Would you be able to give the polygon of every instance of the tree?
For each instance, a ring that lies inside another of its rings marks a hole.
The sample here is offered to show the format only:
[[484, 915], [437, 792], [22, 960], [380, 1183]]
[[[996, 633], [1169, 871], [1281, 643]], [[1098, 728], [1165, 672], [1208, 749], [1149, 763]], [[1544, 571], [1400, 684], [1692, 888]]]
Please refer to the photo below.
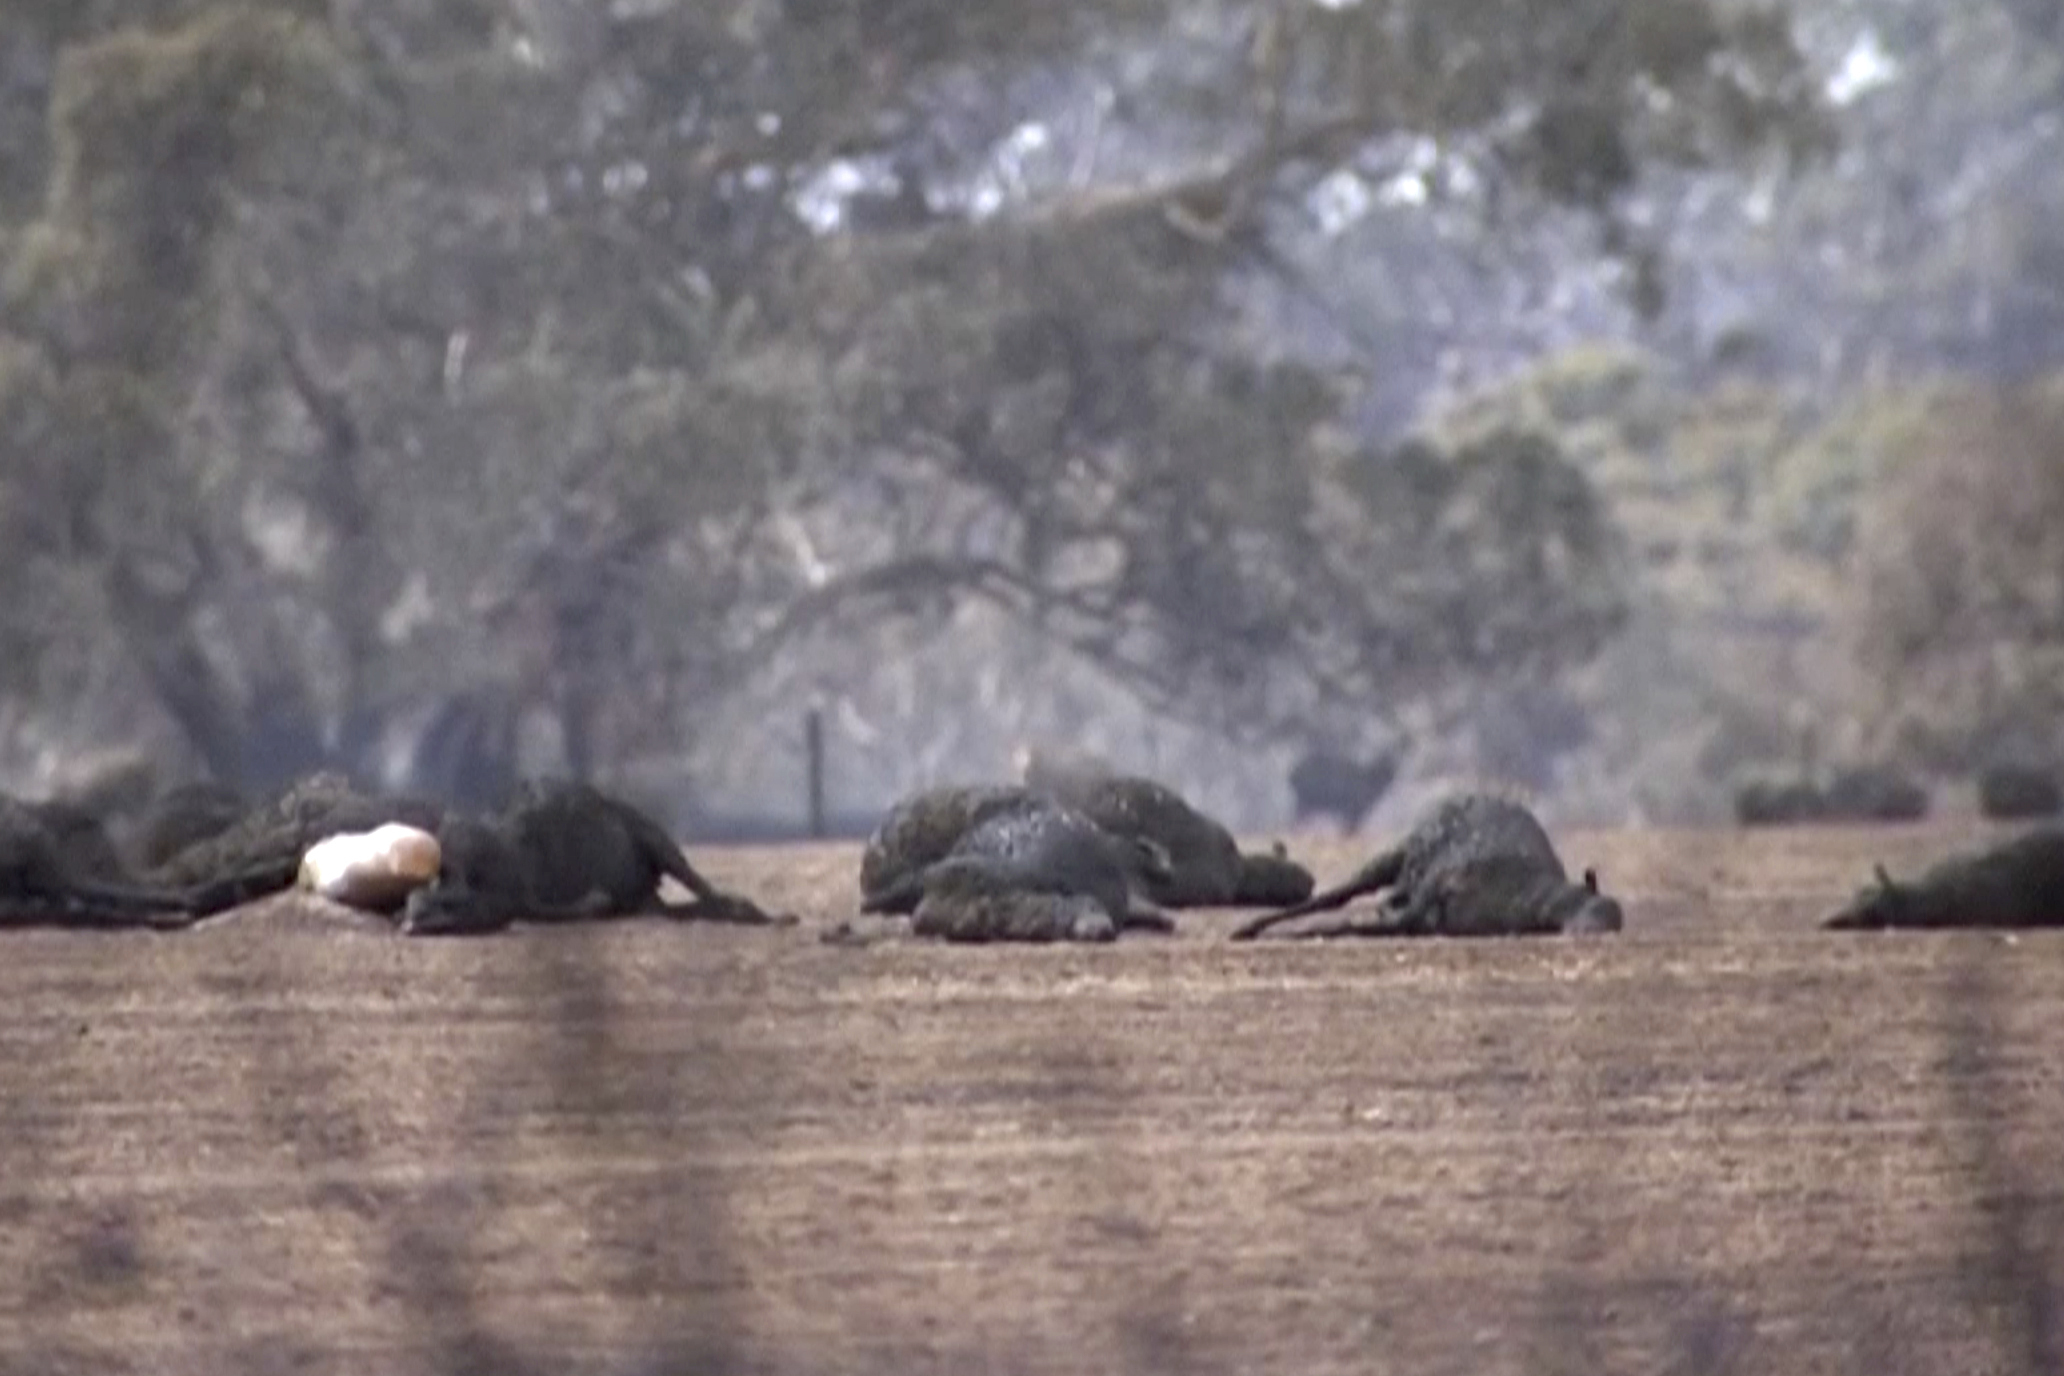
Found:
[[[973, 596], [1009, 609], [1178, 710], [1271, 731], [1323, 701], [1391, 703], [1439, 693], [1470, 672], [1552, 669], [1590, 652], [1617, 621], [1616, 553], [1605, 513], [1545, 441], [1516, 435], [1454, 456], [1357, 439], [1345, 420], [1352, 373], [1269, 353], [1240, 322], [1239, 284], [1261, 273], [1323, 299], [1322, 275], [1291, 222], [1300, 196], [1382, 138], [1422, 134], [1468, 158], [1499, 196], [1565, 201], [1598, 215], [1609, 248], [1639, 252], [1613, 205], [1643, 163], [1813, 148], [1822, 133], [1780, 14], [1627, 0], [1182, 7], [1132, 0], [1085, 6], [830, 2], [734, 12], [703, 6], [200, 7], [139, 4], [46, 32], [65, 45], [49, 106], [48, 195], [7, 242], [8, 451], [53, 458], [11, 480], [7, 499], [79, 537], [26, 555], [68, 591], [16, 630], [130, 658], [182, 735], [216, 771], [253, 782], [332, 757], [363, 760], [404, 708], [469, 682], [509, 682], [557, 723], [571, 765], [585, 772], [692, 733], [696, 704], [736, 690], [796, 640]], [[1053, 87], [1056, 73], [1111, 71], [1122, 53], [1160, 55], [1110, 121], [1165, 146], [1156, 180], [1070, 177], [976, 204], [950, 194], [1008, 132], [945, 99], [955, 77]], [[867, 172], [883, 191], [839, 198], [835, 233], [812, 228], [805, 193]]]
[[2064, 388], [2053, 378], [1998, 391], [1972, 387], [1907, 436], [1896, 478], [1868, 516], [1861, 554], [1861, 618], [1857, 657], [1873, 725], [1934, 765], [1966, 769], [2028, 754], [2064, 758], [2064, 510]]

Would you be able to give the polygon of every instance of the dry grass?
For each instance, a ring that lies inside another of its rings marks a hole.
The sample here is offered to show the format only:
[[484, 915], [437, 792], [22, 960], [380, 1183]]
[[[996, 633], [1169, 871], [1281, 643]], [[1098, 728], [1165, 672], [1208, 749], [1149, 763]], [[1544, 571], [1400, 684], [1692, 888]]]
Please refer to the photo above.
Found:
[[[1212, 913], [1187, 937], [1072, 949], [825, 948], [802, 934], [638, 924], [453, 943], [390, 940], [281, 902], [183, 936], [0, 935], [0, 1372], [845, 1372], [1978, 1373], [2058, 1370], [2047, 1292], [2063, 1283], [2054, 1149], [2064, 1125], [2064, 935], [1828, 936], [1810, 928], [1881, 857], [1905, 869], [1968, 838], [1943, 827], [1862, 832], [1573, 834], [1564, 849], [1630, 898], [1631, 932], [1616, 941], [1232, 946]], [[699, 854], [714, 875], [822, 921], [851, 902], [852, 849]], [[1351, 867], [1361, 847], [1319, 847], [1325, 879]]]

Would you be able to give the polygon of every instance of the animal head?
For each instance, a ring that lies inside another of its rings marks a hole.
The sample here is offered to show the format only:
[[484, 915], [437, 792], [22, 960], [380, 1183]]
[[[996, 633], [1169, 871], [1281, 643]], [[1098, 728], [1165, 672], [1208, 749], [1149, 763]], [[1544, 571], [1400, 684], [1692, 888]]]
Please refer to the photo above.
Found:
[[1560, 923], [1562, 931], [1576, 933], [1605, 933], [1622, 931], [1624, 925], [1624, 911], [1616, 899], [1601, 893], [1596, 869], [1586, 868], [1583, 872], [1581, 885], [1572, 887], [1570, 907]]
[[1823, 924], [1831, 928], [1875, 928], [1901, 925], [1902, 917], [1912, 905], [1912, 891], [1891, 878], [1881, 863], [1873, 866], [1874, 884], [1858, 890], [1847, 905]]

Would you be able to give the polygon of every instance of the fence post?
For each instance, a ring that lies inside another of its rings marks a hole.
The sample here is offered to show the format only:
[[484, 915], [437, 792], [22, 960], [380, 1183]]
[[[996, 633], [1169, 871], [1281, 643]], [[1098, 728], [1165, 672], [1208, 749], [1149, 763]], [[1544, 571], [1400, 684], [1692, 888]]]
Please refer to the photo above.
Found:
[[805, 736], [807, 767], [807, 799], [809, 834], [813, 839], [822, 840], [826, 834], [824, 775], [824, 747], [821, 710], [812, 706], [805, 715]]

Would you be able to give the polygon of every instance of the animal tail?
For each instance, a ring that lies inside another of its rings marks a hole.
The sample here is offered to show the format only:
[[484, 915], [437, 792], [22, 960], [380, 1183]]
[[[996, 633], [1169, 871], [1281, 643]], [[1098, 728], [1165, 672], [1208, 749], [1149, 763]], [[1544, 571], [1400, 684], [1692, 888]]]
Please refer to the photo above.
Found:
[[225, 876], [202, 881], [180, 892], [185, 902], [184, 910], [198, 917], [209, 916], [257, 899], [292, 888], [298, 876], [301, 859], [297, 856], [259, 862]]
[[698, 899], [683, 904], [659, 903], [654, 911], [659, 915], [682, 921], [701, 921], [731, 925], [754, 926], [797, 926], [800, 920], [795, 914], [768, 912], [749, 900], [733, 896], [726, 896], [713, 901]]
[[6, 901], [4, 915], [0, 915], [0, 926], [41, 924], [68, 927], [144, 926], [151, 927], [174, 927], [188, 925], [194, 918], [184, 895], [173, 891], [97, 882], [73, 882], [59, 895], [31, 895]]

